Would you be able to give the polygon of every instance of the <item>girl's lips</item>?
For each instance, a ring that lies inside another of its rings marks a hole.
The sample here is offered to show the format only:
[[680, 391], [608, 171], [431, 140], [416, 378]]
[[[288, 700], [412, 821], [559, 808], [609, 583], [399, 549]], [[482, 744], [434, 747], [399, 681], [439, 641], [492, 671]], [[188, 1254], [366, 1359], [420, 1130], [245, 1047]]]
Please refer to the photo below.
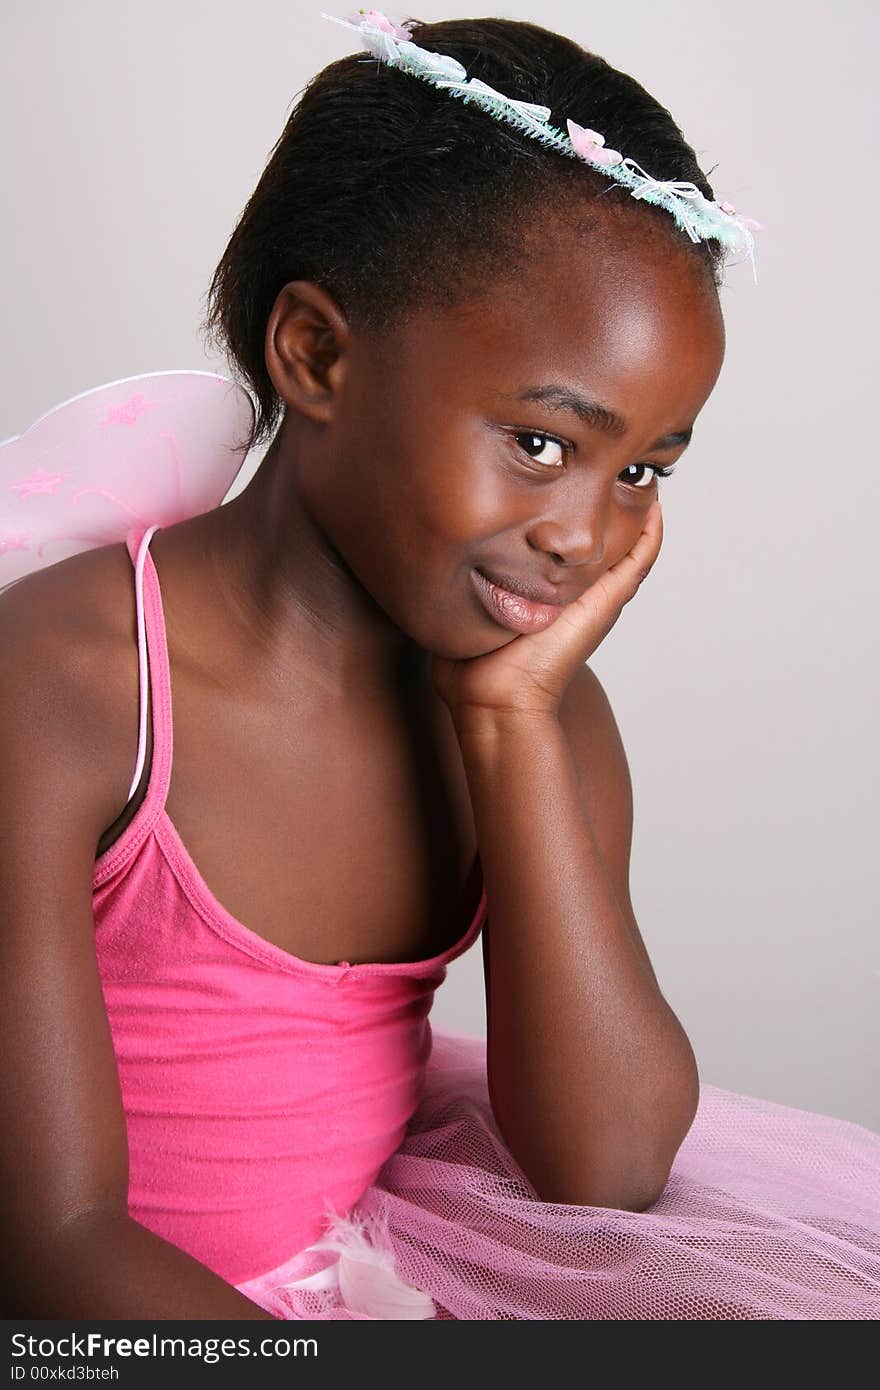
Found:
[[490, 617], [507, 629], [521, 634], [534, 633], [547, 627], [558, 617], [564, 605], [537, 603], [501, 588], [490, 581], [474, 568], [472, 573], [477, 594]]

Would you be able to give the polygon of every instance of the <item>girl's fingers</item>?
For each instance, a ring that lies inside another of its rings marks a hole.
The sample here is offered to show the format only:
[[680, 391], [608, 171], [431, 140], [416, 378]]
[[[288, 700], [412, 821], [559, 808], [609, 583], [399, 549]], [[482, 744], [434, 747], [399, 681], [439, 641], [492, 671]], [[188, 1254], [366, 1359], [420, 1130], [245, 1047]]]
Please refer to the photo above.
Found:
[[526, 639], [537, 657], [539, 653], [546, 672], [555, 666], [563, 689], [575, 667], [588, 659], [616, 622], [623, 608], [634, 596], [649, 573], [659, 553], [663, 531], [659, 502], [655, 501], [647, 514], [643, 529], [631, 550], [599, 577], [578, 600], [567, 606], [549, 628]]
[[659, 554], [663, 532], [659, 502], [655, 499], [645, 518], [643, 529], [630, 551], [596, 580], [580, 597], [562, 609], [559, 615], [545, 630], [526, 636], [521, 636], [485, 656], [447, 664], [435, 658], [435, 683], [456, 717], [456, 708], [468, 705], [488, 709], [525, 709], [530, 712], [557, 713], [566, 688], [577, 670], [587, 661], [618, 619], [625, 604], [635, 595]]
[[662, 512], [659, 499], [655, 499], [646, 516], [645, 526], [632, 549], [618, 562], [607, 571], [607, 575], [622, 579], [626, 586], [634, 584], [633, 593], [648, 575], [659, 554], [663, 533]]
[[659, 500], [655, 499], [646, 517], [644, 528], [630, 551], [600, 577], [595, 587], [603, 593], [610, 610], [618, 617], [621, 608], [635, 596], [640, 586], [648, 576], [659, 554], [663, 536], [662, 515]]

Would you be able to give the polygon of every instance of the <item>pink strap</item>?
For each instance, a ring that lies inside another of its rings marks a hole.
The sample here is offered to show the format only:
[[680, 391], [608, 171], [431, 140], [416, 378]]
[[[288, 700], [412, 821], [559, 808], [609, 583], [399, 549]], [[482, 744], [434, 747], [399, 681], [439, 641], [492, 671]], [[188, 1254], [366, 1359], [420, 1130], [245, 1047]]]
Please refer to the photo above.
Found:
[[170, 674], [164, 617], [159, 580], [149, 549], [150, 539], [161, 526], [153, 525], [139, 535], [136, 527], [126, 536], [126, 544], [134, 565], [139, 665], [139, 732], [135, 771], [126, 804], [133, 798], [145, 766], [148, 699], [152, 698], [153, 730], [153, 754], [148, 799], [159, 797], [164, 805], [170, 778], [172, 751], [172, 724]]

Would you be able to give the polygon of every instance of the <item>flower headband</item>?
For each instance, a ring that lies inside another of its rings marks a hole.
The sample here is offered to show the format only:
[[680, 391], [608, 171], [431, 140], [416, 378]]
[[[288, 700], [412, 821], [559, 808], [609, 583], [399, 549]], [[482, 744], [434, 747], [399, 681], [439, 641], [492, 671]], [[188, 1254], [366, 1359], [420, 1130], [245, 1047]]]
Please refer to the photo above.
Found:
[[472, 101], [498, 119], [506, 121], [528, 135], [570, 157], [582, 159], [626, 187], [634, 198], [648, 201], [669, 211], [677, 224], [694, 242], [711, 238], [720, 242], [730, 253], [744, 252], [751, 261], [756, 284], [757, 278], [752, 230], [764, 230], [761, 222], [737, 215], [732, 203], [708, 200], [692, 182], [657, 180], [632, 160], [605, 146], [604, 136], [567, 119], [568, 137], [549, 123], [551, 108], [505, 96], [477, 78], [468, 79], [465, 67], [454, 58], [419, 47], [411, 41], [408, 25], [395, 26], [381, 12], [369, 8], [342, 19], [322, 12], [320, 16], [357, 32], [366, 48], [379, 60], [421, 78], [467, 102]]

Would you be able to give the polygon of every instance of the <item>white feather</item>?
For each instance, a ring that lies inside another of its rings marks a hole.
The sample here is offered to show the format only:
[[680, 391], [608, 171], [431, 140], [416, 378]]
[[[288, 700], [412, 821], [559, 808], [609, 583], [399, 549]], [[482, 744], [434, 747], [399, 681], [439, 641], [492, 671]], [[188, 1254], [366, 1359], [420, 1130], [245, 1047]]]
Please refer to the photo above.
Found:
[[327, 1250], [337, 1254], [337, 1260], [315, 1273], [279, 1286], [294, 1289], [338, 1289], [341, 1300], [350, 1311], [378, 1319], [391, 1320], [429, 1319], [436, 1316], [436, 1307], [430, 1295], [404, 1282], [396, 1272], [394, 1251], [387, 1237], [387, 1227], [381, 1219], [371, 1216], [364, 1218], [332, 1212], [324, 1236], [307, 1249], [316, 1251]]

